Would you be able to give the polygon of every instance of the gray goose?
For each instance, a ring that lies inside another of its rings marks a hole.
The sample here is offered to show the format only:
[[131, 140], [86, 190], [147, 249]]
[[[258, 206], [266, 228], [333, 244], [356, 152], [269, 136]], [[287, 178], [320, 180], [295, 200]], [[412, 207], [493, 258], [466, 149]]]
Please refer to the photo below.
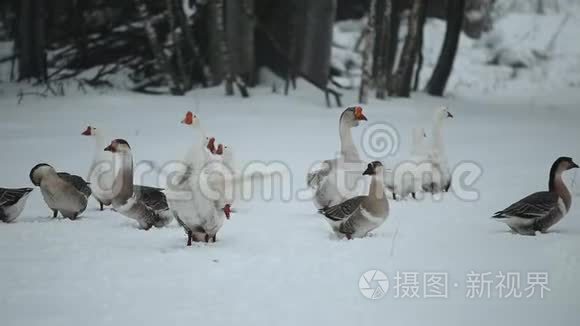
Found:
[[0, 188], [0, 220], [6, 223], [14, 221], [21, 213], [25, 205], [27, 199], [33, 188], [18, 188], [14, 189], [10, 188]]
[[348, 239], [365, 237], [371, 231], [377, 228], [385, 222], [389, 212], [389, 206], [387, 198], [384, 192], [384, 174], [382, 162], [375, 161], [368, 164], [367, 168], [362, 175], [370, 175], [372, 178], [368, 195], [354, 197], [343, 202], [337, 205], [325, 208], [319, 210], [327, 219], [336, 234], [340, 236], [346, 236]]
[[91, 194], [91, 190], [88, 184], [82, 177], [64, 172], [58, 172], [51, 166], [45, 163], [41, 163], [32, 168], [29, 175], [31, 182], [40, 188], [46, 204], [53, 212], [53, 217], [56, 218], [59, 211], [63, 217], [73, 220], [77, 218], [86, 209], [88, 198]]
[[119, 169], [113, 183], [113, 196], [112, 205], [116, 211], [128, 217], [136, 220], [142, 229], [147, 230], [153, 226], [158, 227], [162, 227], [167, 225], [172, 221], [173, 217], [169, 209], [165, 194], [158, 188], [143, 186], [134, 186], [133, 181], [133, 160], [130, 146], [124, 139], [115, 139], [103, 150], [112, 152], [119, 162]]
[[[332, 205], [338, 204], [344, 200], [344, 189], [338, 189], [336, 171], [341, 168], [339, 159], [347, 163], [361, 163], [358, 151], [353, 141], [351, 129], [358, 126], [361, 121], [366, 121], [367, 119], [363, 113], [363, 109], [359, 106], [355, 107], [350, 107], [343, 111], [339, 120], [340, 158], [326, 160], [321, 163], [320, 167], [309, 172], [306, 179], [307, 186], [315, 191], [314, 196], [314, 205], [319, 209]], [[350, 180], [345, 183], [350, 187], [354, 180]], [[352, 174], [346, 173], [347, 178]]]
[[535, 235], [536, 230], [545, 233], [551, 227], [560, 221], [567, 213], [571, 207], [572, 197], [562, 178], [562, 172], [579, 167], [570, 157], [559, 157], [553, 164], [550, 170], [548, 191], [537, 192], [530, 195], [513, 204], [507, 208], [494, 214], [492, 218], [504, 222], [515, 232], [522, 235]]

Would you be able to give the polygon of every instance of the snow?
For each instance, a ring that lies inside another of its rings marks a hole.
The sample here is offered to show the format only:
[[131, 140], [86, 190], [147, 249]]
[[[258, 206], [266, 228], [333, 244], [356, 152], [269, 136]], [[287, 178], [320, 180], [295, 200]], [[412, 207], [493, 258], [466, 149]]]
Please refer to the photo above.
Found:
[[[580, 29], [580, 1], [574, 0], [545, 1], [546, 15], [535, 14], [536, 1], [520, 0], [502, 0], [495, 5], [493, 29], [477, 40], [461, 35], [453, 72], [448, 82], [446, 93], [451, 94], [500, 94], [504, 95], [514, 92], [520, 93], [527, 90], [551, 91], [580, 85], [580, 43], [577, 34]], [[360, 54], [354, 48], [364, 26], [364, 19], [357, 21], [344, 21], [335, 24], [331, 63], [334, 68], [349, 73], [334, 79], [342, 85], [355, 88], [360, 84]], [[420, 89], [424, 88], [430, 77], [437, 61], [444, 38], [446, 26], [444, 21], [437, 19], [428, 19], [424, 28], [424, 42], [423, 46], [424, 64], [420, 76]], [[402, 48], [406, 31], [406, 22], [402, 21], [399, 39], [399, 49]]]
[[[280, 162], [289, 168], [292, 199], [275, 193], [271, 200], [263, 200], [258, 188], [251, 199], [236, 201], [235, 212], [219, 233], [217, 243], [185, 246], [185, 233], [174, 223], [165, 229], [138, 230], [135, 222], [109, 210], [100, 212], [94, 199], [79, 221], [52, 220], [37, 188], [30, 196], [26, 208], [14, 224], [0, 224], [0, 313], [3, 325], [132, 325], [187, 324], [222, 325], [373, 324], [418, 325], [561, 324], [577, 322], [580, 296], [580, 214], [574, 203], [568, 215], [550, 233], [527, 238], [509, 233], [505, 225], [491, 220], [489, 215], [532, 192], [547, 188], [547, 171], [555, 158], [564, 154], [580, 160], [580, 151], [575, 142], [580, 136], [579, 92], [566, 88], [548, 93], [536, 92], [514, 93], [510, 96], [464, 96], [436, 99], [415, 93], [412, 100], [371, 101], [364, 109], [369, 121], [354, 131], [355, 141], [372, 123], [385, 122], [396, 128], [400, 140], [399, 153], [409, 154], [412, 128], [431, 120], [432, 110], [444, 103], [456, 117], [447, 121], [443, 132], [451, 165], [473, 160], [484, 170], [474, 186], [480, 199], [466, 202], [451, 193], [438, 200], [390, 202], [392, 212], [386, 222], [367, 239], [338, 240], [310, 202], [293, 195], [304, 189], [306, 170], [316, 161], [333, 157], [338, 149], [337, 121], [342, 109], [325, 109], [322, 95], [299, 81], [298, 90], [287, 97], [272, 93], [269, 87], [255, 88], [250, 99], [223, 96], [223, 88], [198, 90], [183, 97], [149, 96], [114, 91], [106, 94], [68, 92], [66, 97], [39, 98], [27, 95], [18, 106], [15, 89], [7, 86], [0, 100], [0, 145], [3, 149], [1, 177], [3, 187], [29, 186], [28, 170], [38, 162], [47, 162], [61, 170], [85, 176], [93, 158], [94, 140], [80, 135], [89, 123], [111, 131], [111, 137], [125, 137], [131, 145], [136, 161], [152, 160], [159, 164], [181, 158], [192, 142], [190, 130], [179, 123], [187, 110], [195, 111], [203, 120], [204, 128], [222, 143], [233, 146], [238, 162]], [[521, 272], [523, 291], [527, 272], [548, 272], [550, 289], [544, 298], [499, 299], [494, 287], [491, 300], [467, 298], [469, 272]], [[395, 298], [395, 276], [397, 272], [421, 273], [436, 272], [448, 273], [449, 299]], [[392, 286], [382, 300], [367, 300], [359, 290], [359, 278], [373, 268], [386, 272]], [[155, 186], [158, 181], [155, 173], [140, 173], [141, 184]], [[356, 91], [345, 93], [344, 103], [355, 103]], [[396, 162], [391, 156], [383, 161]]]

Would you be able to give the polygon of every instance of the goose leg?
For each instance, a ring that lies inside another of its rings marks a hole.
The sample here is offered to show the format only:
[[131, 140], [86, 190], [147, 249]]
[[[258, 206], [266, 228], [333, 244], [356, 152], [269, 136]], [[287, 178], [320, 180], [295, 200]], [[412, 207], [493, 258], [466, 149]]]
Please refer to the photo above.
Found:
[[205, 242], [208, 243], [209, 243], [210, 238], [208, 234], [205, 234]]
[[53, 210], [53, 218], [57, 218], [58, 214], [58, 211], [57, 210]]
[[215, 234], [212, 238], [212, 240], [215, 244], [216, 240], [216, 236]]
[[346, 234], [346, 238], [349, 240], [352, 240], [352, 234]]
[[411, 193], [413, 199], [416, 199], [416, 193], [414, 192]]
[[103, 211], [104, 210], [104, 206], [102, 202], [99, 202], [100, 206], [100, 211]]
[[191, 246], [192, 244], [192, 231], [187, 231], [188, 240], [187, 241], [187, 246]]
[[396, 194], [393, 192], [392, 194], [393, 200], [394, 200], [398, 199], [396, 198]]

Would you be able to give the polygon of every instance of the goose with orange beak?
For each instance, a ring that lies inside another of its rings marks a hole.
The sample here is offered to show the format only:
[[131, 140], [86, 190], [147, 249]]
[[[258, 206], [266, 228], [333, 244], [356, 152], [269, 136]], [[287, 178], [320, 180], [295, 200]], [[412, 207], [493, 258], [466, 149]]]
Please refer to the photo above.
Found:
[[[311, 170], [307, 175], [307, 186], [315, 191], [313, 201], [317, 209], [336, 205], [344, 201], [347, 197], [351, 195], [349, 190], [339, 187], [340, 184], [349, 186], [358, 179], [358, 173], [344, 173], [337, 174], [337, 171], [343, 169], [348, 165], [350, 169], [353, 165], [360, 168], [360, 172], [364, 169], [365, 163], [361, 161], [358, 151], [353, 141], [351, 129], [359, 126], [361, 121], [367, 121], [367, 117], [363, 113], [363, 109], [359, 106], [354, 107], [350, 107], [343, 111], [339, 119], [339, 132], [340, 150], [339, 157], [334, 159], [325, 160], [317, 167]], [[338, 180], [341, 176], [349, 180]]]

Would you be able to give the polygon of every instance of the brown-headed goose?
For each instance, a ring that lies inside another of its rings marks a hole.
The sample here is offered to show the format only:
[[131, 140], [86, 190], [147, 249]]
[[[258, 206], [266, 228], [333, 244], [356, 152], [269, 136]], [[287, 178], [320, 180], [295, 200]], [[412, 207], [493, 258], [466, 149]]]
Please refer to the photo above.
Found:
[[443, 106], [435, 110], [434, 119], [434, 124], [432, 132], [432, 141], [431, 148], [428, 154], [429, 157], [427, 162], [431, 165], [429, 174], [426, 175], [429, 177], [424, 177], [422, 183], [422, 188], [424, 191], [432, 193], [447, 192], [451, 185], [451, 173], [446, 154], [442, 136], [442, 127], [445, 120], [454, 117], [449, 111], [447, 107]]
[[113, 197], [112, 204], [116, 211], [130, 218], [137, 220], [141, 228], [147, 230], [153, 226], [160, 227], [165, 226], [171, 222], [173, 218], [168, 206], [166, 198], [161, 189], [144, 186], [134, 186], [133, 181], [133, 159], [131, 149], [128, 143], [122, 139], [115, 139], [103, 150], [112, 152], [114, 156], [116, 173], [112, 188], [113, 190]]
[[112, 187], [114, 179], [113, 160], [112, 152], [103, 151], [103, 148], [108, 145], [101, 130], [89, 125], [81, 135], [93, 137], [95, 138], [96, 146], [95, 154], [89, 171], [88, 178], [93, 195], [100, 205], [100, 210], [102, 211], [104, 207], [111, 205], [113, 197]]
[[505, 209], [494, 214], [492, 218], [504, 222], [515, 232], [522, 235], [535, 235], [535, 230], [544, 233], [551, 227], [560, 221], [567, 213], [571, 207], [572, 197], [562, 178], [562, 172], [579, 167], [570, 157], [559, 157], [553, 164], [550, 170], [548, 191], [543, 191], [534, 193], [524, 198]]
[[[362, 164], [357, 149], [354, 144], [352, 137], [351, 129], [358, 126], [361, 121], [366, 121], [367, 119], [363, 113], [363, 109], [359, 106], [355, 107], [350, 107], [343, 111], [339, 120], [340, 154], [339, 158], [323, 161], [319, 167], [311, 171], [307, 175], [307, 185], [315, 191], [313, 200], [315, 205], [318, 209], [338, 204], [344, 200], [348, 192], [337, 185], [337, 175], [336, 173], [338, 169], [344, 168], [344, 164]], [[354, 182], [345, 180], [345, 182], [339, 182], [350, 186]], [[344, 176], [348, 177], [353, 176], [353, 173], [345, 173]]]
[[21, 213], [25, 205], [27, 199], [30, 193], [34, 189], [30, 188], [0, 188], [0, 220], [6, 223], [9, 223], [15, 220]]
[[319, 210], [327, 219], [336, 234], [340, 236], [346, 236], [348, 239], [365, 237], [371, 231], [377, 228], [385, 222], [389, 212], [389, 206], [387, 198], [384, 192], [384, 184], [383, 180], [384, 174], [382, 163], [377, 160], [368, 164], [367, 168], [362, 174], [372, 176], [368, 195], [354, 197], [343, 202], [337, 205], [321, 209]]
[[53, 211], [53, 217], [57, 217], [58, 211], [66, 218], [73, 220], [77, 218], [86, 208], [88, 198], [91, 194], [91, 190], [88, 184], [82, 177], [63, 172], [57, 173], [53, 167], [45, 163], [41, 163], [32, 168], [29, 175], [31, 182], [35, 185], [40, 187], [44, 199], [49, 208]]

